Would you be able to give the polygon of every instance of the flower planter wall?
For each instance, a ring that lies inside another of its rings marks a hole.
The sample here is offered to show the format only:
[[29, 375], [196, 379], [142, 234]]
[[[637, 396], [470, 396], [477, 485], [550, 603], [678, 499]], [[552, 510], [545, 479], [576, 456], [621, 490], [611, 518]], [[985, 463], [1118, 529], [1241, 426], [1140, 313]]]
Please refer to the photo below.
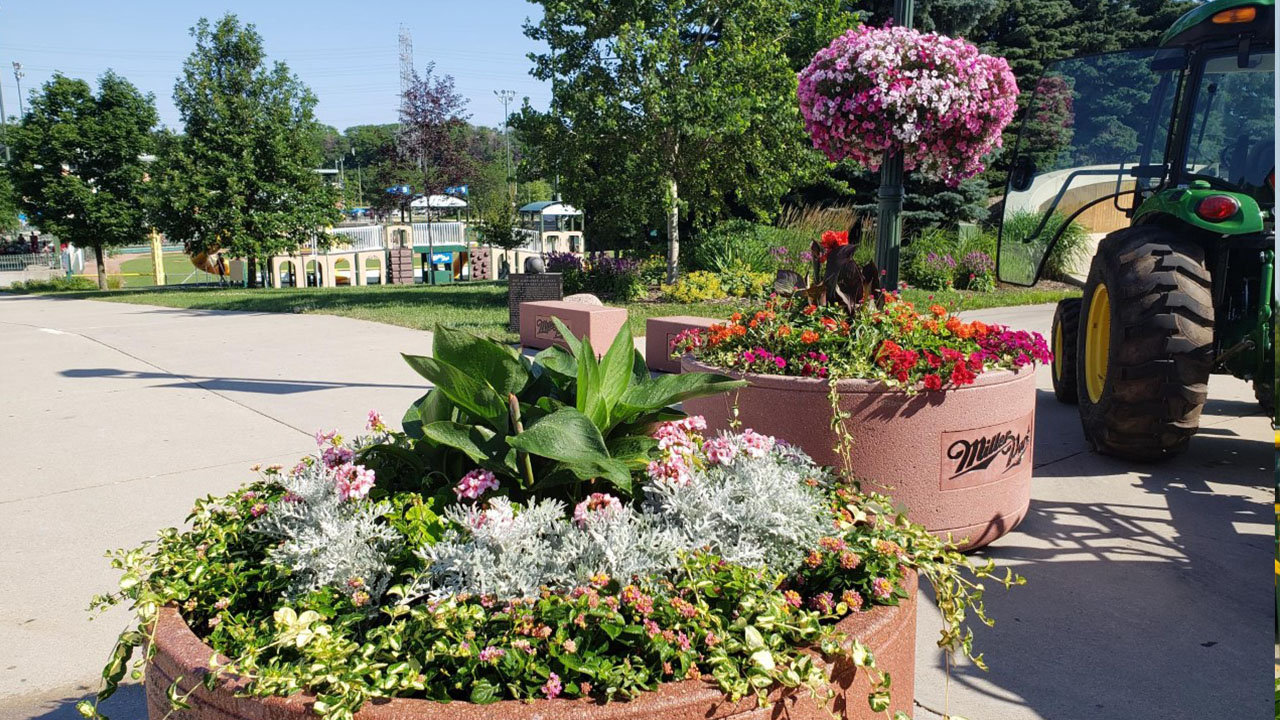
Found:
[[[357, 720], [524, 720], [570, 718], [577, 720], [701, 720], [712, 718], [828, 720], [832, 717], [860, 720], [886, 717], [870, 711], [866, 698], [869, 688], [867, 676], [843, 660], [835, 666], [834, 702], [825, 708], [819, 707], [804, 691], [772, 693], [773, 707], [760, 709], [753, 696], [732, 704], [711, 684], [697, 679], [671, 683], [631, 701], [604, 704], [582, 699], [539, 700], [530, 702], [504, 701], [486, 706], [462, 702], [443, 704], [425, 700], [399, 699], [368, 703], [356, 716]], [[150, 720], [314, 720], [310, 696], [296, 695], [285, 698], [235, 697], [235, 692], [244, 688], [243, 680], [227, 679], [211, 692], [198, 683], [214, 651], [192, 632], [175, 608], [160, 609], [155, 635], [155, 654], [146, 671], [146, 693]], [[910, 596], [895, 607], [877, 607], [841, 620], [839, 629], [869, 645], [879, 668], [892, 674], [892, 710], [912, 711], [914, 681], [917, 577], [911, 573], [904, 579]], [[166, 691], [179, 675], [181, 691], [197, 688], [188, 700], [191, 709], [170, 712]]]
[[[979, 375], [973, 385], [910, 396], [874, 381], [838, 380], [839, 408], [851, 415], [845, 424], [853, 438], [852, 475], [864, 481], [864, 489], [882, 492], [906, 509], [909, 517], [940, 537], [950, 533], [964, 550], [980, 547], [1013, 530], [1024, 517], [1029, 504], [1034, 440], [1035, 390], [1034, 369], [1030, 366], [1015, 370], [992, 371]], [[820, 464], [843, 468], [835, 449], [836, 437], [830, 427], [831, 415], [828, 382], [816, 379], [773, 375], [745, 375], [751, 384], [737, 393], [693, 399], [683, 403], [686, 412], [705, 416], [709, 429], [726, 430], [735, 398], [742, 427], [778, 437], [802, 448]], [[684, 370], [714, 370], [687, 355], [682, 361]]]

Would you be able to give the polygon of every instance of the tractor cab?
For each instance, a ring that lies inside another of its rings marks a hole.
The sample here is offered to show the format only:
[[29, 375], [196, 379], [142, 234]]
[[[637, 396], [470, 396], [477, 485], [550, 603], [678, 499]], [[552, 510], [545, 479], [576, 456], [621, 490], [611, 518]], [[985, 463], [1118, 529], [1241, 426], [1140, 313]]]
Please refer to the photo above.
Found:
[[1209, 372], [1223, 372], [1254, 381], [1260, 403], [1274, 405], [1274, 207], [1275, 149], [1274, 0], [1216, 0], [1190, 10], [1165, 33], [1159, 47], [1086, 56], [1052, 63], [1037, 83], [1022, 121], [1003, 204], [997, 264], [1000, 281], [1030, 286], [1050, 272], [1085, 282], [1084, 298], [1060, 303], [1053, 331], [1055, 392], [1063, 402], [1079, 403], [1087, 437], [1100, 451], [1148, 460], [1180, 451], [1196, 429]]

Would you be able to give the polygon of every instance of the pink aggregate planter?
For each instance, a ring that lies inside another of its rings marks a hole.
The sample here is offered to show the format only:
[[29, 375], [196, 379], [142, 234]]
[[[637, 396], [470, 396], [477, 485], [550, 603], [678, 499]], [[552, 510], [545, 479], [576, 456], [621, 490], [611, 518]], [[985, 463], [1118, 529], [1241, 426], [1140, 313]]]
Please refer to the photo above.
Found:
[[671, 358], [671, 343], [680, 332], [694, 328], [704, 330], [721, 321], [711, 318], [692, 316], [649, 317], [646, 321], [645, 355], [647, 366], [650, 370], [671, 373], [681, 373], [680, 359]]
[[[697, 679], [666, 684], [631, 701], [604, 704], [580, 699], [506, 701], [485, 705], [456, 702], [446, 704], [414, 699], [396, 699], [368, 703], [356, 715], [356, 720], [696, 720], [723, 718], [747, 719], [830, 720], [833, 716], [850, 720], [881, 720], [886, 716], [872, 712], [865, 701], [870, 686], [865, 674], [843, 660], [833, 669], [835, 700], [824, 708], [817, 705], [805, 692], [773, 691], [771, 708], [760, 709], [753, 696], [732, 704], [711, 684]], [[155, 635], [155, 655], [146, 670], [146, 695], [150, 720], [316, 720], [310, 709], [315, 697], [299, 694], [286, 697], [235, 697], [246, 686], [244, 680], [228, 678], [210, 692], [199, 683], [214, 652], [191, 631], [177, 610], [169, 606], [160, 610]], [[879, 668], [892, 674], [892, 711], [912, 712], [914, 691], [917, 577], [911, 573], [904, 581], [910, 597], [895, 607], [878, 607], [841, 620], [839, 629], [869, 645]], [[188, 710], [170, 711], [166, 691], [179, 675], [182, 692], [195, 687]]]
[[627, 309], [621, 308], [562, 301], [538, 301], [520, 303], [520, 341], [522, 346], [541, 349], [556, 344], [567, 349], [567, 344], [560, 335], [551, 318], [558, 318], [578, 339], [587, 338], [598, 356], [606, 352], [618, 333], [627, 322]]
[[[908, 516], [942, 538], [950, 533], [963, 549], [979, 548], [1015, 529], [1029, 507], [1034, 437], [1035, 404], [1034, 368], [981, 373], [973, 385], [910, 396], [874, 380], [838, 380], [839, 407], [851, 416], [845, 423], [854, 440], [852, 471], [870, 489], [886, 493], [907, 510]], [[726, 429], [735, 397], [742, 426], [780, 438], [804, 449], [819, 464], [843, 467], [834, 449], [828, 382], [822, 380], [787, 376], [747, 374], [750, 385], [735, 393], [687, 400], [684, 411], [705, 416], [710, 430]], [[723, 372], [685, 355], [682, 369]]]

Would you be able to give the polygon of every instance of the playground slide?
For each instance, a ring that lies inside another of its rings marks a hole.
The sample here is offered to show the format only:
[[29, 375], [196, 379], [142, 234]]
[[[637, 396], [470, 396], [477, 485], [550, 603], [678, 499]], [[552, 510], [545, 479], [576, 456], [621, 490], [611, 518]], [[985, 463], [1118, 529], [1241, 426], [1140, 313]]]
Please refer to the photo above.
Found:
[[[210, 274], [221, 276], [227, 274], [228, 270], [224, 260], [216, 250], [212, 252], [201, 252], [190, 256], [192, 264], [198, 269]], [[220, 270], [219, 266], [220, 262], [222, 266]]]

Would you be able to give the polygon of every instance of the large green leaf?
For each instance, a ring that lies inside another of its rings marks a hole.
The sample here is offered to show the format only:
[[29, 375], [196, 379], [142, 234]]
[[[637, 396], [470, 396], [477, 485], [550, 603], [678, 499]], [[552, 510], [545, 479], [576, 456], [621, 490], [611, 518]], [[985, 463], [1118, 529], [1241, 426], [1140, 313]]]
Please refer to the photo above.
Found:
[[562, 463], [571, 469], [581, 479], [604, 477], [617, 484], [630, 484], [630, 474], [625, 464], [612, 458], [598, 429], [588, 417], [574, 408], [564, 407], [542, 418], [526, 428], [524, 432], [508, 438], [508, 442], [511, 446], [536, 456], [543, 457]]
[[454, 406], [442, 392], [434, 388], [413, 403], [406, 411], [402, 419], [402, 426], [406, 435], [415, 440], [422, 438], [422, 426], [436, 421], [452, 419]]
[[628, 326], [624, 324], [600, 362], [600, 377], [598, 390], [605, 412], [604, 424], [599, 426], [606, 429], [617, 422], [615, 407], [631, 383], [633, 359], [635, 352], [634, 342]]
[[690, 398], [717, 394], [745, 386], [746, 382], [721, 375], [709, 373], [685, 373], [663, 375], [644, 383], [632, 385], [624, 393], [620, 403], [628, 418], [637, 414], [658, 409]]
[[433, 383], [446, 397], [460, 408], [481, 419], [487, 420], [494, 429], [505, 427], [508, 412], [506, 398], [500, 395], [489, 385], [481, 379], [473, 377], [455, 366], [435, 358], [402, 354], [408, 364], [421, 375]]
[[574, 356], [563, 348], [557, 345], [553, 345], [536, 354], [533, 361], [546, 370], [566, 378], [576, 378], [577, 363]]
[[458, 449], [474, 461], [492, 469], [513, 473], [517, 471], [514, 455], [503, 438], [487, 428], [477, 425], [469, 425], [448, 421], [442, 421], [426, 425], [423, 429], [425, 437], [440, 444]]
[[580, 339], [575, 336], [572, 332], [560, 319], [553, 316], [552, 320], [557, 330], [568, 346], [570, 352], [575, 358], [582, 353], [582, 344]]
[[434, 333], [432, 356], [457, 368], [476, 378], [484, 380], [503, 397], [510, 393], [519, 393], [530, 380], [530, 375], [521, 361], [519, 353], [509, 346], [456, 329], [437, 324]]
[[657, 441], [652, 437], [645, 435], [625, 435], [610, 438], [605, 442], [611, 456], [627, 465], [631, 470], [640, 470], [645, 469], [652, 458], [651, 454], [657, 447]]
[[583, 338], [581, 346], [581, 350], [577, 355], [577, 372], [575, 405], [578, 411], [586, 415], [599, 430], [605, 430], [608, 422], [608, 408], [602, 386], [603, 379], [600, 364], [596, 357], [589, 338]]

